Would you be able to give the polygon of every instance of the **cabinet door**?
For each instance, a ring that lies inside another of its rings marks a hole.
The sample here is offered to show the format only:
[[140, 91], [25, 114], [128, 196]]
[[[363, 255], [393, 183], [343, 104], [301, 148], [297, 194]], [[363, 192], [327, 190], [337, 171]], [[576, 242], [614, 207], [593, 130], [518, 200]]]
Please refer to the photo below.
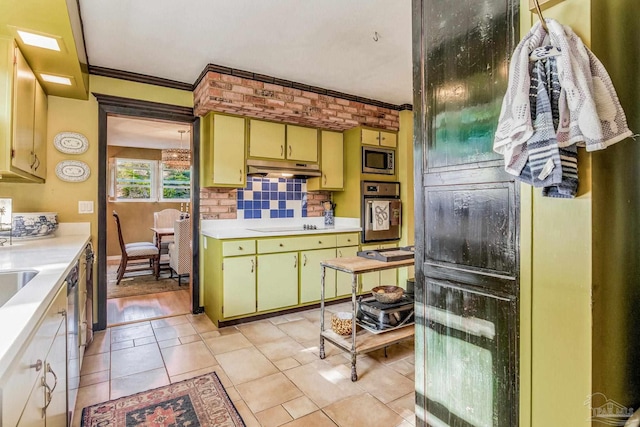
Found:
[[39, 376], [37, 381], [31, 392], [21, 417], [16, 425], [18, 427], [45, 427], [45, 416], [43, 412], [45, 397], [45, 389], [42, 383], [42, 376]]
[[[300, 303], [305, 303], [320, 300], [321, 288], [321, 271], [320, 262], [324, 260], [336, 258], [336, 249], [325, 249], [321, 250], [305, 251], [300, 253], [301, 258], [300, 277]], [[332, 269], [325, 269], [325, 298], [334, 298], [336, 295], [336, 272]]]
[[258, 275], [257, 280], [258, 300], [258, 311], [270, 310], [290, 306], [297, 305], [298, 301], [298, 252], [290, 252], [262, 255], [258, 255]]
[[[397, 286], [397, 277], [398, 269], [391, 269], [379, 271], [379, 284], [384, 286], [391, 285]], [[399, 246], [395, 243], [390, 244], [381, 244], [380, 249], [396, 248]]]
[[213, 184], [218, 185], [233, 186], [244, 187], [246, 177], [245, 168], [245, 120], [240, 117], [236, 117], [221, 115], [215, 115], [213, 122]]
[[310, 128], [291, 125], [287, 125], [286, 129], [287, 133], [287, 147], [286, 158], [292, 160], [316, 163], [318, 160], [318, 133], [317, 129]]
[[277, 159], [285, 159], [285, 124], [268, 122], [257, 120], [250, 120], [249, 147], [249, 157], [261, 157]]
[[[336, 271], [336, 296], [341, 297], [339, 296], [351, 295], [352, 291], [352, 275], [341, 271]], [[341, 258], [344, 257], [356, 257], [358, 250], [358, 246], [351, 246], [349, 247], [341, 247], [337, 249], [337, 257]]]
[[343, 189], [344, 185], [343, 134], [338, 132], [322, 131], [321, 148], [321, 168], [322, 172], [321, 183], [322, 188], [331, 189]]
[[66, 368], [66, 324], [63, 320], [61, 323], [52, 346], [46, 359], [45, 370], [43, 374], [47, 384], [52, 391], [51, 393], [45, 392], [45, 402], [49, 402], [46, 412], [46, 423], [47, 427], [54, 426], [66, 426], [67, 416], [67, 384], [66, 380], [67, 376]]
[[380, 145], [380, 141], [379, 139], [380, 135], [379, 131], [368, 129], [362, 129], [361, 132], [361, 140], [362, 144], [367, 145]]
[[379, 142], [381, 146], [397, 148], [397, 134], [392, 132], [390, 132], [380, 131], [379, 140]]
[[46, 152], [47, 124], [48, 102], [47, 96], [39, 83], [35, 80], [35, 99], [34, 122], [33, 151], [34, 152], [33, 165], [31, 169], [31, 173], [43, 179], [46, 179]]
[[[361, 281], [361, 287], [360, 292], [369, 292], [373, 288], [380, 285], [380, 272], [376, 271], [368, 273], [364, 273], [360, 275]], [[376, 250], [380, 248], [380, 245], [377, 244], [373, 245], [363, 245], [361, 250], [364, 251], [372, 250]]]
[[232, 317], [252, 313], [256, 311], [256, 260], [254, 256], [243, 256], [239, 257], [224, 258], [223, 279], [223, 317]]
[[14, 128], [13, 141], [14, 156], [12, 160], [12, 165], [26, 172], [31, 172], [31, 165], [33, 162], [34, 124], [35, 94], [36, 79], [28, 64], [18, 48], [15, 48], [14, 90], [13, 107], [13, 124]]

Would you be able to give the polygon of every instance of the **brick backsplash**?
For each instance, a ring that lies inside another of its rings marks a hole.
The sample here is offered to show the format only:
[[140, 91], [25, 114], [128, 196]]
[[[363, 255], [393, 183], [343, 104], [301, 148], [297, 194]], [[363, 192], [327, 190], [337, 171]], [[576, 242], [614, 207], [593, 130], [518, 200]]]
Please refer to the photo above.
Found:
[[260, 218], [301, 217], [321, 217], [323, 212], [322, 201], [329, 200], [331, 196], [329, 191], [306, 192], [306, 180], [299, 179], [257, 178], [248, 177], [245, 189], [201, 188], [200, 195], [200, 203], [201, 219], [233, 219], [256, 218], [259, 211]]
[[196, 115], [203, 116], [212, 111], [224, 112], [257, 118], [341, 131], [361, 125], [396, 131], [399, 129], [399, 111], [383, 107], [283, 86], [215, 72], [208, 71], [194, 90], [194, 110]]

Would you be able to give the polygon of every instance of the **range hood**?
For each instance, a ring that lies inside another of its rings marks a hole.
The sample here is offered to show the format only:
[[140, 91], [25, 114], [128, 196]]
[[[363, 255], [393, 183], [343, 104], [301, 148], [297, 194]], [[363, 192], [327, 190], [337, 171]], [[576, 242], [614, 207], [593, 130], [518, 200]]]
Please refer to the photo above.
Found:
[[247, 159], [247, 175], [252, 176], [287, 178], [297, 178], [318, 177], [322, 175], [318, 164], [314, 163], [300, 163], [275, 160], [265, 160]]

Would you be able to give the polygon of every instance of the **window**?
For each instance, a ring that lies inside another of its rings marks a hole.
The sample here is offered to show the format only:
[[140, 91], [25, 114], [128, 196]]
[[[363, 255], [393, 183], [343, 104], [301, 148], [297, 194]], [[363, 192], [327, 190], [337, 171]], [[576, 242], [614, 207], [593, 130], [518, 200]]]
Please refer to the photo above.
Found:
[[185, 202], [190, 200], [191, 178], [191, 171], [171, 168], [159, 161], [154, 160], [132, 159], [114, 158], [110, 163], [110, 185], [109, 198], [113, 201], [155, 202], [162, 201], [168, 201]]
[[186, 170], [173, 169], [160, 162], [162, 170], [161, 195], [161, 200], [168, 201], [190, 201], [190, 177], [191, 173], [190, 169]]

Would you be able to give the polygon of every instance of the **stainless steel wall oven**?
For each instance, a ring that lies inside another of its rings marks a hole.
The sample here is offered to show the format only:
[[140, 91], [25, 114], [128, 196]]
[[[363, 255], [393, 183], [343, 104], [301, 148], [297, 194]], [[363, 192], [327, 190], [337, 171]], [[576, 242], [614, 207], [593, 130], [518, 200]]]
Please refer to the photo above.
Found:
[[399, 240], [401, 236], [401, 208], [402, 204], [400, 198], [400, 182], [394, 182], [362, 181], [362, 201], [361, 208], [362, 230], [362, 243], [381, 241]]

